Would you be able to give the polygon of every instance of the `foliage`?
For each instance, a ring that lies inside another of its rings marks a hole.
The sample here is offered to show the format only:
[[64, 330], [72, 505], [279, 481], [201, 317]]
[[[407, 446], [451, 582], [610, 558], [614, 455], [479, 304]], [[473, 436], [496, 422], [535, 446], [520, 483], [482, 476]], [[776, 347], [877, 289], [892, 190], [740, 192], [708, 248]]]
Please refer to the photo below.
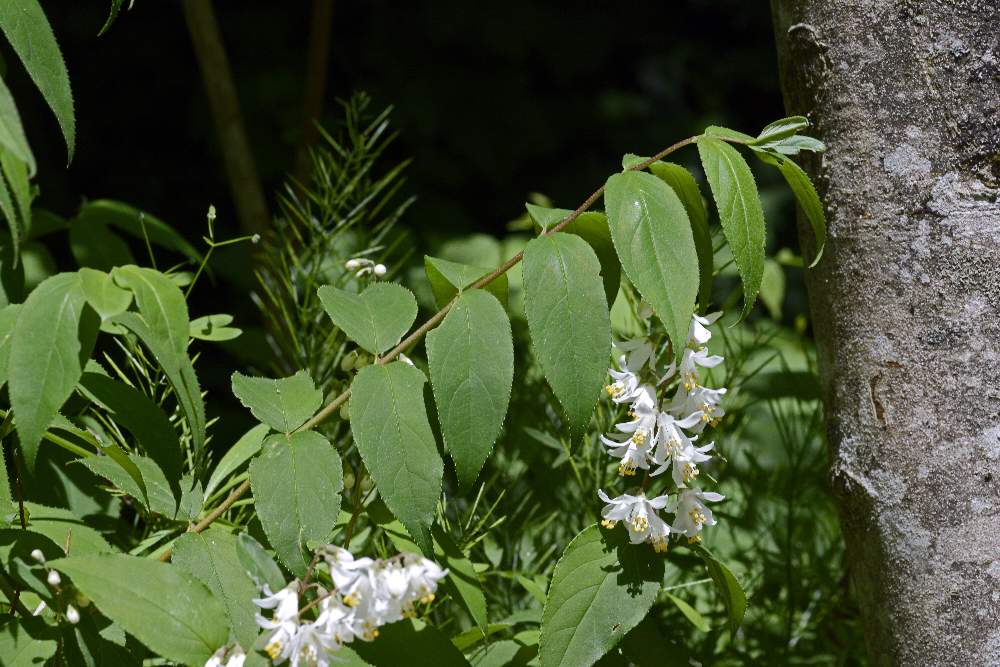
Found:
[[[838, 555], [836, 525], [816, 490], [819, 404], [792, 381], [811, 378], [811, 353], [802, 338], [765, 319], [745, 323], [758, 295], [772, 308], [781, 302], [781, 281], [766, 281], [765, 216], [751, 169], [737, 147], [780, 169], [817, 233], [816, 261], [823, 250], [822, 208], [805, 174], [787, 157], [823, 146], [802, 134], [809, 124], [802, 118], [781, 119], [754, 137], [714, 126], [647, 159], [627, 155], [619, 172], [575, 211], [528, 205], [529, 223], [540, 233], [500, 241], [483, 237], [453, 240], [424, 261], [425, 277], [407, 271], [407, 232], [396, 227], [410, 200], [398, 201], [405, 161], [383, 172], [389, 112], [370, 115], [363, 95], [344, 104], [345, 124], [314, 151], [310, 181], [285, 189], [275, 230], [267, 238], [216, 240], [212, 208], [202, 255], [162, 221], [110, 200], [86, 203], [70, 221], [45, 213], [29, 223], [27, 175], [34, 170], [13, 99], [0, 87], [1, 210], [9, 222], [11, 267], [18, 265], [22, 240], [66, 230], [76, 269], [27, 280], [16, 268], [3, 280], [7, 304], [0, 310], [0, 380], [4, 385], [0, 590], [9, 616], [1, 629], [0, 646], [17, 660], [135, 665], [161, 658], [178, 664], [260, 664], [300, 659], [326, 665], [328, 651], [352, 664], [681, 664], [765, 659], [780, 645], [789, 663], [799, 642], [836, 661], [854, 635], [826, 639], [813, 619], [839, 612], [847, 598], [838, 582], [822, 581], [818, 564]], [[200, 353], [241, 335], [229, 314], [188, 312], [209, 258], [218, 247], [250, 241], [260, 244], [256, 295], [274, 360], [263, 369], [236, 369], [231, 391], [257, 423], [219, 457], [213, 455], [214, 395], [206, 403], [196, 369]], [[52, 107], [72, 152], [73, 121], [69, 83], [50, 30], [34, 0], [19, 0], [26, 13], [0, 12], [0, 26]], [[614, 467], [626, 478], [637, 471], [609, 459], [601, 444], [671, 446], [662, 438], [672, 417], [695, 441], [708, 432], [725, 439], [721, 454], [668, 461], [599, 512], [593, 496], [614, 484]], [[641, 424], [640, 366], [676, 393], [673, 404], [650, 406], [654, 426], [635, 425], [627, 442], [609, 442], [596, 436], [618, 424], [630, 402], [633, 424]], [[696, 144], [720, 225], [711, 226], [697, 175], [661, 158]], [[740, 317], [730, 316], [712, 332], [724, 341], [725, 374], [705, 349], [712, 301], [728, 306], [744, 298]], [[712, 512], [691, 498], [723, 499], [689, 484], [703, 467], [729, 498], [717, 511], [723, 527], [704, 532]], [[627, 516], [628, 532], [608, 512], [619, 500], [640, 498], [653, 510]], [[803, 590], [790, 574], [801, 566], [816, 595], [800, 615]], [[140, 266], [125, 236], [144, 241], [151, 266]], [[760, 498], [761, 480], [780, 482], [781, 502]], [[797, 521], [798, 506], [820, 505], [815, 521]], [[28, 58], [18, 45], [40, 35], [42, 50]], [[699, 391], [716, 391], [693, 409], [677, 407]], [[724, 381], [733, 391], [723, 412], [719, 391], [709, 381]], [[158, 269], [153, 245], [180, 263]], [[601, 402], [609, 362], [618, 366]], [[656, 512], [677, 513], [669, 531]], [[123, 4], [113, 1], [106, 30]]]

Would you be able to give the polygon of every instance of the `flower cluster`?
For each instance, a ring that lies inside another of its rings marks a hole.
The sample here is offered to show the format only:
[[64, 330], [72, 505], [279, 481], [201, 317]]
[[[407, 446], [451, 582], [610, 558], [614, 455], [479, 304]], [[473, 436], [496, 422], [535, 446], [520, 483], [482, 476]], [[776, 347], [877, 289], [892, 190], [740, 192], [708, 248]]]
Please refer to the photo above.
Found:
[[[379, 626], [415, 616], [417, 603], [427, 604], [433, 601], [438, 581], [448, 573], [434, 562], [415, 554], [402, 554], [391, 559], [354, 558], [347, 550], [329, 545], [318, 551], [328, 570], [331, 587], [313, 584], [308, 588], [316, 590], [316, 597], [307, 606], [316, 610], [314, 619], [306, 620], [300, 607], [300, 594], [304, 592], [304, 585], [297, 579], [275, 593], [267, 585], [262, 586], [264, 596], [253, 602], [263, 610], [270, 610], [270, 618], [257, 614], [257, 624], [268, 632], [264, 650], [275, 664], [290, 662], [291, 666], [306, 665], [325, 667], [333, 662], [333, 654], [344, 644], [357, 639], [369, 642], [379, 635]], [[240, 667], [243, 661], [226, 663], [219, 661], [217, 665]]]
[[[656, 551], [665, 551], [670, 533], [687, 536], [691, 543], [700, 541], [702, 527], [717, 523], [705, 503], [723, 500], [722, 495], [688, 486], [700, 475], [699, 465], [711, 459], [714, 442], [699, 446], [699, 439], [706, 427], [717, 425], [725, 413], [720, 403], [727, 389], [705, 387], [701, 382], [700, 369], [714, 368], [724, 360], [721, 356], [708, 354], [706, 345], [712, 336], [707, 327], [716, 321], [722, 313], [716, 313], [703, 317], [694, 315], [679, 366], [672, 361], [655, 383], [642, 383], [643, 376], [657, 378], [655, 346], [646, 338], [615, 343], [619, 352], [618, 369], [609, 369], [612, 381], [605, 389], [613, 402], [629, 405], [629, 421], [616, 424], [617, 434], [612, 438], [600, 436], [610, 456], [620, 460], [618, 471], [623, 477], [633, 477], [642, 469], [644, 478], [637, 495], [624, 494], [612, 499], [602, 490], [597, 493], [604, 502], [602, 526], [613, 528], [619, 520], [625, 522], [632, 543], [651, 542]], [[677, 492], [648, 498], [645, 491], [650, 480], [668, 471]], [[659, 517], [660, 510], [676, 515], [670, 525]], [[658, 391], [670, 399], [661, 401]]]
[[[47, 567], [45, 557], [41, 550], [36, 548], [31, 551], [31, 558], [46, 570], [46, 582], [56, 596], [61, 592], [62, 581], [61, 576], [58, 571]], [[60, 616], [73, 626], [80, 622], [80, 615], [78, 610], [71, 604], [67, 603], [64, 611]], [[31, 614], [37, 616], [41, 615], [47, 607], [47, 603], [43, 600]]]
[[369, 259], [365, 258], [351, 258], [345, 264], [345, 268], [349, 271], [355, 272], [356, 277], [361, 277], [370, 273], [377, 277], [383, 277], [387, 272], [387, 268], [384, 264], [376, 263]]

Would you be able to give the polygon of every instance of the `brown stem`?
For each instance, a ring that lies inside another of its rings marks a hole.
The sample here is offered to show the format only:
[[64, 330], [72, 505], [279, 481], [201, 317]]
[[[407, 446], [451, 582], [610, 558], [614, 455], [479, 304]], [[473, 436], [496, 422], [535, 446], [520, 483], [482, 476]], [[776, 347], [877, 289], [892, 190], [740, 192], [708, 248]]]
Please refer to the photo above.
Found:
[[319, 133], [316, 122], [321, 117], [326, 90], [333, 8], [333, 0], [313, 0], [306, 72], [303, 110], [302, 135], [297, 151], [293, 175], [297, 181], [304, 183], [308, 177], [310, 169], [309, 149], [316, 143]]
[[[399, 354], [418, 341], [428, 332], [440, 323], [457, 301], [459, 294], [395, 347], [374, 363], [383, 365], [393, 361]], [[250, 483], [248, 479], [231, 492], [224, 502], [188, 531], [197, 533], [201, 532], [228, 510], [238, 499], [250, 489]], [[564, 219], [541, 235], [545, 236], [561, 231], [593, 205], [605, 193], [603, 184]], [[333, 399], [312, 418], [295, 431], [303, 431], [311, 429], [324, 421], [349, 399], [350, 393], [349, 388]], [[681, 148], [695, 142], [697, 137], [693, 136], [673, 144], [646, 160], [630, 167], [625, 171], [642, 171], [653, 163]], [[488, 284], [517, 264], [523, 259], [523, 250], [509, 259], [496, 269], [475, 282], [467, 289], [478, 289]], [[171, 550], [166, 550], [159, 560], [166, 561], [171, 558]]]
[[269, 227], [269, 213], [250, 148], [229, 63], [211, 1], [207, 0], [182, 0], [182, 7], [203, 81], [222, 151], [224, 164], [240, 225], [246, 234], [263, 233]]

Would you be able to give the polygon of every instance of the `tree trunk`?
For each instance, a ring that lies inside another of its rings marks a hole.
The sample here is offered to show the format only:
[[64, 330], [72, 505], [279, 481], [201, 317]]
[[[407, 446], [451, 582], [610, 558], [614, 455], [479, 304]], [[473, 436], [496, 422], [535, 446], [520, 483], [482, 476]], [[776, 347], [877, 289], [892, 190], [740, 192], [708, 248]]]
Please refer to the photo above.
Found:
[[772, 0], [783, 90], [789, 113], [808, 115], [829, 151], [809, 165], [827, 209], [830, 239], [823, 260], [807, 277], [822, 377], [834, 490], [838, 498], [852, 576], [859, 598], [873, 665], [1000, 666], [1000, 200], [1000, 4], [995, 0]]

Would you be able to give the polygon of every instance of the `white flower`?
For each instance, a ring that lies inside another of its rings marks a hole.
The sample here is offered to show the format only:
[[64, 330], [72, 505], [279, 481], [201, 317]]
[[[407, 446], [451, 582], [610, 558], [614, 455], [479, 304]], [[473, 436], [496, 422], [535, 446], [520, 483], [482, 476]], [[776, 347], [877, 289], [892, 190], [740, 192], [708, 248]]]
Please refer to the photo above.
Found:
[[629, 414], [635, 418], [631, 421], [617, 424], [616, 429], [630, 437], [623, 441], [613, 440], [602, 435], [601, 440], [609, 449], [609, 455], [622, 460], [618, 470], [622, 476], [634, 475], [637, 468], [648, 469], [647, 457], [654, 440], [657, 420], [656, 397], [652, 387], [645, 385], [637, 390], [636, 398], [632, 405]]
[[[671, 463], [677, 461], [678, 457], [683, 457], [685, 452], [693, 448], [692, 440], [682, 429], [688, 429], [700, 423], [701, 419], [700, 413], [696, 413], [679, 420], [667, 412], [663, 412], [658, 415], [658, 424], [655, 449], [651, 453], [652, 462], [658, 466], [651, 474], [656, 476], [664, 472]], [[675, 474], [674, 479], [678, 480]]]
[[72, 605], [67, 605], [66, 612], [66, 619], [70, 624], [75, 625], [80, 622], [80, 615], [77, 609]]
[[[689, 441], [682, 451], [672, 458], [672, 478], [678, 488], [683, 488], [689, 482], [698, 477], [699, 473], [698, 465], [713, 458], [706, 453], [714, 448], [714, 442], [701, 447], [696, 447]], [[661, 472], [666, 466], [665, 464], [656, 472]]]
[[299, 620], [298, 616], [299, 602], [297, 590], [298, 582], [294, 581], [277, 593], [272, 594], [266, 583], [263, 588], [266, 597], [252, 599], [253, 603], [263, 609], [273, 609], [272, 619], [266, 619], [261, 614], [256, 614], [256, 623], [263, 629], [272, 631], [264, 650], [274, 663], [279, 664], [289, 658], [293, 651], [293, 642], [299, 629]]
[[643, 369], [643, 367], [653, 359], [653, 348], [650, 342], [644, 338], [638, 338], [614, 342], [614, 346], [621, 353], [618, 360], [619, 367], [624, 371], [629, 371], [633, 373], [637, 373]]
[[665, 495], [648, 500], [642, 492], [637, 496], [625, 494], [611, 500], [601, 489], [597, 494], [606, 504], [602, 511], [602, 525], [607, 528], [613, 528], [618, 521], [625, 521], [631, 543], [636, 544], [646, 541], [651, 541], [658, 552], [666, 549], [666, 539], [671, 529], [657, 514], [657, 510], [664, 508], [669, 498]]
[[700, 380], [698, 371], [698, 367], [708, 368], [712, 368], [723, 362], [723, 357], [718, 355], [708, 355], [706, 347], [701, 347], [694, 349], [689, 347], [683, 352], [680, 368], [680, 380], [685, 391], [690, 392], [700, 385]]
[[690, 416], [697, 414], [699, 418], [698, 422], [688, 429], [694, 433], [700, 433], [708, 425], [716, 426], [726, 413], [720, 405], [722, 397], [726, 392], [725, 388], [714, 389], [698, 386], [692, 392], [685, 392], [683, 387], [679, 387], [667, 409], [670, 413], [676, 416]]
[[61, 582], [61, 578], [59, 572], [55, 570], [49, 570], [47, 577], [47, 582], [50, 586], [54, 587], [59, 586]]
[[697, 348], [705, 345], [710, 339], [712, 335], [706, 327], [712, 324], [721, 317], [723, 312], [719, 311], [705, 316], [694, 315], [689, 327], [688, 338], [688, 346]]
[[699, 533], [705, 525], [711, 526], [717, 524], [711, 511], [704, 503], [721, 501], [725, 498], [720, 494], [713, 492], [707, 492], [696, 489], [684, 489], [666, 505], [667, 512], [675, 512], [675, 519], [671, 527], [671, 531], [688, 536], [690, 542], [700, 541]]
[[292, 643], [290, 662], [291, 667], [297, 667], [301, 664], [311, 667], [329, 667], [333, 662], [332, 653], [339, 649], [340, 645], [331, 638], [325, 631], [325, 627], [317, 622], [301, 625]]
[[220, 647], [205, 664], [204, 667], [243, 667], [246, 658], [243, 649], [238, 645]]
[[637, 397], [640, 386], [639, 378], [635, 374], [628, 370], [622, 371], [608, 370], [614, 382], [605, 386], [605, 390], [615, 403], [623, 403], [631, 401]]

